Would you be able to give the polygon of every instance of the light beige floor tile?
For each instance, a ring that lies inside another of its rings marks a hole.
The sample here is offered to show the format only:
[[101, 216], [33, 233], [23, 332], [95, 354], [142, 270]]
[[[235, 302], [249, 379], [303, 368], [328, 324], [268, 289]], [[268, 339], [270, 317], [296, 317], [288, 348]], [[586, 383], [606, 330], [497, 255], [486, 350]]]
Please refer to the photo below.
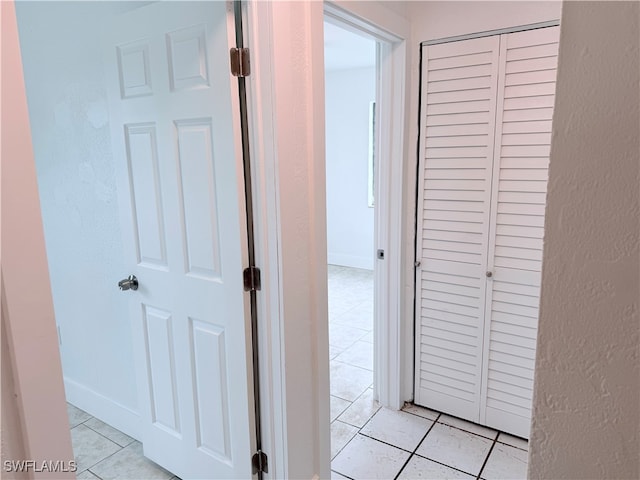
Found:
[[329, 358], [332, 359], [333, 359], [339, 355], [345, 350], [332, 345], [329, 345]]
[[69, 403], [67, 403], [67, 410], [69, 421], [70, 428], [73, 428], [91, 418], [93, 417], [86, 412], [80, 409]]
[[507, 445], [496, 443], [481, 474], [482, 478], [489, 480], [518, 480], [527, 478], [527, 467], [528, 453], [518, 448]]
[[335, 323], [339, 316], [345, 313], [357, 305], [351, 300], [347, 298], [338, 297], [336, 293], [329, 292], [328, 313], [330, 323]]
[[346, 444], [357, 434], [358, 430], [357, 428], [336, 420], [331, 425], [331, 458], [335, 457]]
[[335, 322], [341, 324], [343, 324], [355, 328], [359, 328], [368, 331], [373, 330], [373, 313], [369, 308], [365, 308], [366, 302], [362, 302], [353, 308], [336, 317]]
[[417, 449], [416, 453], [421, 456], [458, 469], [475, 476], [478, 475], [494, 441], [480, 436], [442, 424], [436, 423], [424, 440]]
[[122, 447], [129, 445], [134, 439], [116, 429], [105, 423], [95, 418], [91, 418], [85, 422], [86, 426], [106, 437], [110, 440]]
[[362, 341], [356, 341], [353, 345], [346, 349], [339, 355], [335, 357], [335, 360], [340, 362], [345, 363], [362, 368], [373, 370], [373, 344]]
[[332, 360], [330, 363], [330, 394], [349, 401], [354, 401], [373, 383], [373, 376], [372, 371], [345, 364]]
[[428, 479], [439, 480], [455, 480], [459, 479], [463, 480], [474, 479], [475, 477], [451, 468], [421, 457], [414, 455], [409, 461], [398, 477], [398, 480]]
[[405, 450], [414, 451], [425, 435], [433, 424], [433, 421], [407, 413], [382, 407], [372, 418], [360, 432], [363, 434]]
[[336, 323], [329, 323], [329, 344], [342, 349], [345, 349], [354, 344], [358, 340], [365, 336], [368, 332], [368, 331]]
[[332, 422], [345, 411], [348, 407], [352, 405], [351, 402], [338, 397], [330, 396], [330, 421]]
[[142, 446], [139, 442], [135, 441], [90, 469], [103, 480], [127, 479], [167, 480], [173, 477], [173, 474], [162, 468], [144, 457], [142, 451]]
[[435, 421], [440, 415], [440, 413], [423, 407], [412, 404], [406, 404], [402, 409], [403, 411], [429, 419]]
[[357, 400], [340, 415], [339, 420], [361, 428], [365, 425], [374, 414], [380, 409], [380, 405], [373, 397], [373, 389], [367, 389]]
[[409, 457], [409, 453], [394, 447], [359, 434], [344, 447], [344, 449], [333, 459], [332, 466], [333, 470], [356, 480], [363, 479], [369, 480], [374, 479], [393, 479], [399, 472]]
[[498, 442], [519, 448], [528, 451], [528, 441], [524, 439], [507, 434], [501, 432], [498, 437]]
[[444, 414], [439, 417], [438, 422], [464, 430], [468, 432], [472, 433], [492, 439], [495, 439], [498, 433], [497, 431], [487, 427], [475, 424], [471, 422]]
[[121, 447], [98, 433], [81, 424], [71, 429], [71, 437], [74, 454], [77, 464], [79, 473], [91, 467], [118, 451]]

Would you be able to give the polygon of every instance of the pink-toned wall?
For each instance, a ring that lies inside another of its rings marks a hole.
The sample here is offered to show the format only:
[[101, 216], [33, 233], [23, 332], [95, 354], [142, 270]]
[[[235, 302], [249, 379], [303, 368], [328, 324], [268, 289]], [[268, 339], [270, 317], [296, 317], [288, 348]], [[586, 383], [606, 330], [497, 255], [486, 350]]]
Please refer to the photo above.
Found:
[[[73, 458], [63, 390], [62, 376], [53, 311], [35, 171], [14, 6], [14, 2], [4, 1], [0, 3], [1, 15], [1, 107], [1, 175], [2, 261], [1, 266], [4, 292], [2, 322], [6, 329], [6, 348], [10, 356], [10, 362], [2, 362], [2, 369], [13, 366], [12, 388], [2, 388], [3, 407], [15, 394], [16, 406], [23, 429], [22, 435], [25, 459], [37, 461], [59, 461], [70, 462]], [[33, 478], [74, 478], [75, 474], [68, 472], [53, 473], [47, 471], [39, 473], [32, 472]], [[14, 438], [21, 438], [14, 423], [6, 433]]]
[[[0, 426], [1, 444], [0, 448], [2, 465], [7, 461], [25, 458], [22, 417], [14, 394], [16, 385], [14, 375], [13, 354], [9, 347], [5, 322], [7, 321], [6, 306], [4, 288], [0, 277], [0, 293], [2, 300], [1, 311], [1, 343], [0, 347], [1, 355], [1, 380], [0, 391], [2, 392]], [[24, 478], [27, 476], [17, 472], [4, 472], [1, 478], [12, 479]]]

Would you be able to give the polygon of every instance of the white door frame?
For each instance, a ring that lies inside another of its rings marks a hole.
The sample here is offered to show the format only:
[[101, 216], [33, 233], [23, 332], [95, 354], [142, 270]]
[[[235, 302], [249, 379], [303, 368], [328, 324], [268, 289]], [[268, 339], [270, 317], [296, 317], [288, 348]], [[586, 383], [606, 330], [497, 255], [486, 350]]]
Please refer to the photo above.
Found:
[[406, 258], [412, 258], [413, 252], [403, 252], [403, 183], [408, 150], [406, 137], [409, 23], [401, 16], [379, 4], [365, 2], [246, 2], [243, 7], [246, 24], [246, 44], [251, 50], [252, 73], [248, 80], [248, 103], [252, 154], [257, 266], [262, 269], [263, 287], [258, 297], [263, 449], [269, 457], [269, 478], [328, 478], [330, 465], [328, 325], [327, 304], [326, 212], [324, 113], [324, 44], [323, 23], [325, 13], [358, 30], [364, 30], [382, 41], [378, 97], [388, 110], [381, 115], [380, 164], [379, 204], [378, 221], [387, 228], [378, 230], [375, 247], [385, 249], [384, 268], [377, 268], [376, 296], [381, 299], [375, 336], [379, 339], [376, 364], [378, 396], [382, 404], [399, 409], [412, 395], [413, 351], [404, 347], [412, 322], [401, 321], [413, 315], [402, 312]]
[[371, 9], [362, 9], [350, 2], [326, 2], [324, 6], [325, 16], [345, 28], [369, 34], [378, 41], [376, 98], [377, 106], [378, 144], [376, 149], [379, 153], [376, 176], [375, 237], [374, 250], [384, 250], [385, 260], [375, 259], [374, 326], [374, 396], [382, 405], [399, 410], [407, 399], [403, 392], [404, 371], [412, 366], [406, 364], [401, 356], [404, 340], [401, 310], [403, 267], [402, 256], [402, 188], [404, 173], [404, 162], [393, 159], [404, 159], [406, 142], [404, 138], [407, 46], [408, 29], [387, 20], [381, 22], [381, 18], [373, 15]]

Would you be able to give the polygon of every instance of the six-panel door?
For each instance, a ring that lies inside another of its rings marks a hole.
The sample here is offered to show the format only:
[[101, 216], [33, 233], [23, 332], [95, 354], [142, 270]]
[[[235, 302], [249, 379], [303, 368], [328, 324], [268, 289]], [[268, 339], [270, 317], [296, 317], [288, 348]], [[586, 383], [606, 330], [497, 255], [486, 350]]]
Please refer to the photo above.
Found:
[[250, 332], [242, 276], [246, 255], [245, 213], [236, 93], [229, 71], [228, 50], [234, 34], [229, 2], [159, 2], [122, 15], [110, 29], [105, 45], [105, 74], [108, 78], [114, 152], [119, 161], [122, 221], [129, 252], [127, 274], [136, 274], [140, 289], [122, 293], [130, 297], [144, 450], [146, 456], [182, 478], [250, 478], [253, 446], [253, 412], [250, 365]]

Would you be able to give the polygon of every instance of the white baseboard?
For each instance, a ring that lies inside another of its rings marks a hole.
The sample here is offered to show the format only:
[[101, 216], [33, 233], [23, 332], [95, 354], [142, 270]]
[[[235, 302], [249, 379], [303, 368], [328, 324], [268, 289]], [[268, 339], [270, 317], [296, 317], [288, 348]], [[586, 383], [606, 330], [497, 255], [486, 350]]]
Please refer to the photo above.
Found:
[[138, 413], [131, 409], [75, 381], [65, 377], [64, 381], [66, 396], [68, 402], [104, 422], [137, 440], [141, 440], [141, 432], [140, 417]]
[[374, 260], [372, 257], [362, 256], [357, 256], [341, 254], [331, 253], [329, 252], [327, 256], [328, 264], [335, 265], [344, 266], [363, 269], [372, 270], [374, 269]]

